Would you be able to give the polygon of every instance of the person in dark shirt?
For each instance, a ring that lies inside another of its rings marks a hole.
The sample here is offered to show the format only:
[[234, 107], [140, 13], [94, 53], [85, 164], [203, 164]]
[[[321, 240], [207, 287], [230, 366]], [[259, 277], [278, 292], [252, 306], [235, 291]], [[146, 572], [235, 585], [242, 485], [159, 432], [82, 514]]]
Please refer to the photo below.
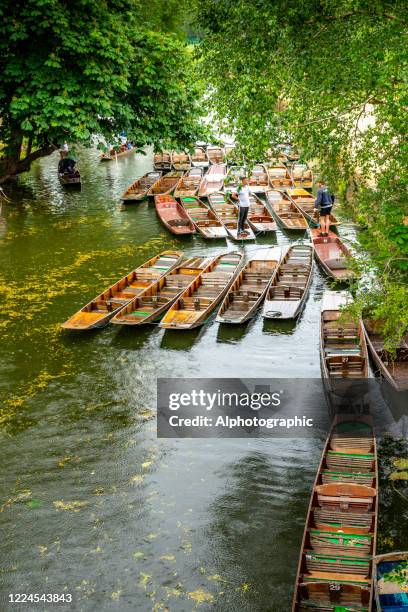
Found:
[[315, 209], [320, 211], [320, 236], [323, 236], [327, 237], [328, 235], [330, 224], [330, 216], [331, 212], [334, 202], [334, 195], [330, 191], [323, 181], [318, 181], [318, 189], [314, 207]]

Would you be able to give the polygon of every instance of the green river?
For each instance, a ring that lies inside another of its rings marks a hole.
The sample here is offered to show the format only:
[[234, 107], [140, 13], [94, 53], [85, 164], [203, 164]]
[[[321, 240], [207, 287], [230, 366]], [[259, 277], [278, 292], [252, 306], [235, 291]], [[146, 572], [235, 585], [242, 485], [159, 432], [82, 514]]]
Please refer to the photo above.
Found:
[[[153, 204], [147, 202], [121, 207], [120, 196], [127, 185], [151, 168], [151, 158], [130, 156], [113, 163], [100, 164], [96, 150], [81, 151], [82, 192], [65, 192], [57, 180], [58, 153], [40, 161], [8, 191], [13, 203], [4, 205], [0, 219], [0, 333], [1, 451], [0, 484], [0, 610], [56, 610], [55, 605], [10, 604], [9, 593], [72, 593], [72, 604], [58, 604], [58, 610], [185, 611], [193, 610], [285, 612], [289, 609], [304, 522], [311, 488], [324, 441], [316, 439], [156, 439], [156, 377], [320, 377], [318, 338], [320, 298], [327, 282], [317, 268], [306, 308], [297, 324], [264, 323], [260, 316], [244, 327], [224, 328], [213, 322], [196, 332], [166, 332], [155, 325], [136, 330], [114, 326], [82, 336], [63, 333], [59, 325], [88, 300], [128, 271], [164, 249], [179, 248], [190, 254], [224, 252], [227, 243], [206, 243], [198, 236], [178, 241], [168, 233], [157, 218]], [[407, 502], [388, 489], [384, 479], [384, 531], [382, 547], [407, 549]], [[285, 243], [297, 239], [278, 231], [277, 236], [258, 239], [256, 244]], [[356, 230], [346, 223], [341, 235], [353, 237]], [[247, 253], [258, 245], [244, 246]]]

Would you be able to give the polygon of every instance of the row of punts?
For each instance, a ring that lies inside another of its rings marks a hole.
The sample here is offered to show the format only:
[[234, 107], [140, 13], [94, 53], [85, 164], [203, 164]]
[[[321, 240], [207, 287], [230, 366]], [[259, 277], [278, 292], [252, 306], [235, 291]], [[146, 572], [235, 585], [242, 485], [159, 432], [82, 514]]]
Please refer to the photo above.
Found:
[[[226, 164], [213, 162], [206, 172], [204, 167], [181, 164], [170, 164], [165, 168], [156, 162], [154, 171], [148, 173], [138, 179], [127, 188], [121, 198], [123, 202], [132, 202], [157, 195], [169, 195], [174, 191], [175, 198], [181, 195], [188, 195], [206, 198], [211, 193], [217, 191], [231, 192], [236, 190], [241, 179], [245, 174], [245, 169], [240, 166], [232, 166], [228, 169]], [[308, 208], [309, 203], [308, 196], [312, 199], [310, 192], [313, 185], [312, 170], [307, 170], [311, 178], [296, 178], [296, 165], [289, 171], [287, 167], [283, 165], [269, 167], [263, 164], [257, 164], [252, 169], [249, 179], [250, 192], [257, 194], [265, 194], [271, 189], [291, 191], [293, 196], [308, 209], [308, 214], [313, 215], [313, 209]], [[302, 168], [306, 164], [299, 164]], [[301, 190], [300, 194], [295, 192]]]

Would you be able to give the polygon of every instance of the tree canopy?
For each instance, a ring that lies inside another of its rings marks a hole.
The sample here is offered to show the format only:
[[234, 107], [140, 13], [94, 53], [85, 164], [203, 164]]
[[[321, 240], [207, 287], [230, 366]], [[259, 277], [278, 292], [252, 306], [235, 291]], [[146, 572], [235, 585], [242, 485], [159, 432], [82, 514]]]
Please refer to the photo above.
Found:
[[[88, 143], [93, 134], [103, 134], [109, 139], [123, 130], [139, 145], [162, 142], [180, 146], [189, 145], [201, 134], [197, 89], [191, 76], [191, 54], [182, 39], [168, 30], [169, 16], [145, 1], [121, 0], [94, 2], [87, 0], [72, 0], [66, 3], [55, 0], [4, 1], [0, 8], [0, 68], [2, 76], [0, 83], [0, 105], [1, 111], [0, 140], [4, 146], [2, 153], [2, 175], [11, 174], [27, 167], [32, 159], [48, 153], [65, 140]], [[25, 160], [21, 159], [24, 142]]]

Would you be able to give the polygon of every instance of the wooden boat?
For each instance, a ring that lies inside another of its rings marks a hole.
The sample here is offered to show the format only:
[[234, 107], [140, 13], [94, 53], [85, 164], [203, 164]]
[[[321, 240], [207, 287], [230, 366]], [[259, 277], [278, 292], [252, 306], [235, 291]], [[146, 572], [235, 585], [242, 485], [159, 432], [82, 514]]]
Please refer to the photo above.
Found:
[[373, 560], [374, 594], [377, 612], [408, 612], [408, 552], [393, 552], [391, 553], [375, 556]]
[[224, 182], [226, 174], [226, 164], [212, 164], [207, 172], [204, 176], [202, 180], [199, 188], [198, 195], [200, 198], [205, 197], [214, 192], [221, 191], [224, 186]]
[[291, 174], [294, 186], [294, 187], [298, 188], [302, 188], [306, 190], [312, 190], [313, 186], [313, 173], [311, 169], [308, 164], [302, 163], [294, 163], [291, 169]]
[[216, 317], [216, 321], [223, 323], [231, 323], [238, 324], [243, 323], [255, 315], [258, 308], [261, 304], [278, 268], [281, 257], [281, 251], [280, 247], [274, 247], [256, 251], [240, 272], [232, 284], [221, 305]]
[[355, 272], [351, 269], [347, 258], [351, 257], [351, 253], [338, 236], [332, 232], [329, 232], [327, 237], [321, 237], [319, 229], [311, 229], [310, 233], [314, 248], [314, 252], [318, 262], [326, 273], [330, 277], [340, 282], [348, 281], [356, 277]]
[[275, 190], [270, 190], [266, 192], [267, 200], [270, 205], [279, 225], [285, 229], [298, 231], [307, 230], [308, 226], [306, 219], [293, 202], [291, 202], [287, 195], [282, 192]]
[[263, 317], [270, 319], [295, 319], [300, 313], [305, 305], [313, 275], [313, 249], [311, 245], [299, 243], [289, 247], [284, 255], [272, 282], [267, 291], [263, 308]]
[[248, 216], [248, 222], [256, 234], [257, 233], [261, 233], [273, 231], [277, 229], [276, 223], [270, 212], [262, 200], [254, 194], [249, 194], [250, 206]]
[[162, 176], [162, 171], [154, 171], [146, 174], [137, 180], [129, 186], [123, 194], [121, 200], [125, 202], [139, 201], [146, 197], [149, 190]]
[[184, 208], [171, 195], [159, 195], [155, 197], [155, 205], [157, 214], [162, 222], [171, 233], [178, 235], [189, 235], [195, 233], [195, 227]]
[[251, 192], [256, 194], [260, 193], [264, 193], [269, 187], [269, 182], [267, 170], [263, 164], [258, 164], [253, 167], [249, 180], [249, 184]]
[[207, 269], [194, 280], [167, 312], [160, 323], [160, 327], [174, 329], [193, 329], [205, 323], [228, 290], [240, 269], [244, 254], [237, 252], [229, 252], [216, 257]]
[[151, 323], [158, 320], [164, 313], [178, 298], [183, 292], [193, 281], [200, 274], [207, 269], [214, 259], [214, 257], [200, 257], [191, 257], [183, 264], [171, 270], [171, 271], [134, 298], [125, 306], [112, 318], [111, 322], [115, 324], [124, 325], [139, 325]]
[[58, 172], [58, 177], [60, 182], [62, 186], [66, 188], [77, 189], [81, 189], [81, 178], [79, 170], [76, 167], [73, 172]]
[[[315, 201], [315, 197], [305, 189], [301, 188], [288, 188], [286, 192], [289, 198], [298, 208], [312, 226], [318, 226], [318, 211], [314, 207]], [[332, 213], [330, 216], [330, 226], [336, 226], [340, 224], [340, 222]]]
[[283, 164], [272, 165], [268, 164], [267, 167], [267, 171], [270, 183], [273, 189], [280, 189], [284, 190], [289, 187], [293, 187], [293, 181], [291, 176], [287, 167]]
[[349, 315], [342, 315], [341, 310], [351, 299], [351, 295], [345, 291], [330, 291], [326, 290], [323, 295], [321, 310], [320, 339], [320, 354], [323, 377], [330, 384], [335, 379], [360, 379], [368, 377], [368, 351], [361, 321], [351, 320]]
[[234, 193], [237, 191], [239, 183], [241, 182], [242, 178], [246, 175], [244, 166], [234, 165], [229, 167], [226, 177], [224, 180], [224, 184], [223, 189], [226, 194], [230, 192]]
[[171, 154], [172, 165], [175, 170], [179, 170], [188, 171], [191, 167], [191, 158], [188, 152], [184, 151], [180, 152], [173, 151]]
[[159, 178], [152, 186], [147, 192], [146, 196], [151, 197], [161, 195], [167, 195], [171, 193], [178, 184], [184, 173], [181, 171], [173, 171], [167, 173]]
[[171, 170], [172, 166], [172, 159], [170, 151], [161, 151], [155, 153], [153, 159], [154, 170], [167, 172]]
[[406, 391], [408, 388], [408, 335], [405, 336], [396, 350], [396, 354], [393, 358], [384, 348], [384, 338], [381, 332], [381, 321], [377, 321], [370, 319], [364, 319], [363, 323], [363, 327], [369, 351], [376, 368], [376, 373], [386, 380], [397, 391]]
[[255, 240], [255, 235], [247, 221], [244, 226], [245, 234], [238, 238], [237, 233], [238, 215], [239, 215], [237, 206], [230, 200], [227, 200], [225, 194], [220, 192], [210, 193], [208, 198], [211, 206], [217, 217], [221, 222], [230, 236], [234, 240]]
[[191, 161], [193, 166], [196, 167], [207, 168], [209, 165], [209, 159], [206, 151], [205, 148], [201, 147], [202, 146], [199, 146], [195, 147], [194, 151], [191, 155]]
[[372, 608], [374, 579], [372, 558], [375, 554], [378, 510], [378, 479], [376, 442], [369, 417], [353, 415], [342, 415], [336, 419], [326, 442], [314, 484], [304, 530], [293, 599], [292, 612], [335, 612], [346, 611], [371, 612]]
[[215, 239], [226, 238], [228, 235], [227, 231], [214, 212], [202, 201], [195, 197], [182, 197], [180, 200], [182, 205], [185, 209], [189, 217], [202, 237], [206, 239]]
[[202, 179], [203, 169], [198, 167], [193, 167], [180, 179], [174, 191], [174, 196], [179, 198], [184, 197], [191, 197], [196, 195]]
[[209, 160], [211, 164], [217, 164], [215, 165], [221, 164], [225, 162], [225, 154], [223, 148], [219, 146], [208, 146], [207, 149], [207, 153]]
[[133, 146], [129, 148], [124, 148], [123, 144], [117, 152], [114, 148], [111, 149], [109, 153], [103, 152], [100, 157], [100, 161], [106, 162], [110, 161], [114, 161], [119, 158], [124, 157], [136, 151], [136, 147]]
[[113, 316], [136, 296], [140, 294], [175, 267], [180, 264], [183, 256], [182, 251], [166, 251], [155, 256], [125, 276], [105, 290], [61, 325], [65, 329], [80, 331], [93, 329], [105, 326]]

